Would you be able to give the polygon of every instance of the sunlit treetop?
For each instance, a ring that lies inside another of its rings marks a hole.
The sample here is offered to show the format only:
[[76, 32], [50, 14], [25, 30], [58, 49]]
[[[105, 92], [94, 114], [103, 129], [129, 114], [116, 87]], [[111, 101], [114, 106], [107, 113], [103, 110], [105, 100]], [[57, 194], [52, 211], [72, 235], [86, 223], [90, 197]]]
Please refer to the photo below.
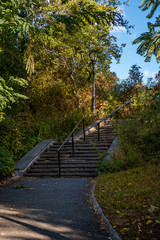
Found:
[[158, 0], [143, 0], [140, 5], [139, 8], [141, 8], [143, 11], [148, 10], [151, 8], [150, 12], [147, 16], [147, 18], [151, 18], [157, 9], [160, 4], [160, 1]]
[[[133, 44], [139, 44], [138, 48], [137, 49], [137, 53], [145, 57], [145, 61], [148, 62], [151, 60], [152, 55], [155, 55], [156, 59], [159, 64], [160, 60], [160, 16], [159, 14], [156, 18], [155, 16], [155, 22], [153, 23], [148, 22], [148, 30], [150, 31], [141, 34], [140, 37], [139, 37], [133, 41]], [[147, 10], [149, 10], [151, 6], [151, 8], [150, 12], [147, 16], [147, 18], [151, 18], [153, 15], [153, 14], [157, 13], [158, 8], [160, 5], [160, 1], [158, 0], [143, 0], [139, 7], [144, 11]]]

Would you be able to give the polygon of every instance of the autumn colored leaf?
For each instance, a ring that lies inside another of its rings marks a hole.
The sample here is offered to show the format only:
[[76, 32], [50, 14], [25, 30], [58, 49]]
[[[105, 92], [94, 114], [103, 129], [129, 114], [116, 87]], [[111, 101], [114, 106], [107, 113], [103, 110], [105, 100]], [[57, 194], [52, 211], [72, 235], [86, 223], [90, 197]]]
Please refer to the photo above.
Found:
[[122, 233], [129, 230], [129, 228], [124, 228], [119, 231]]
[[148, 220], [146, 223], [146, 225], [147, 225], [153, 222], [152, 220]]

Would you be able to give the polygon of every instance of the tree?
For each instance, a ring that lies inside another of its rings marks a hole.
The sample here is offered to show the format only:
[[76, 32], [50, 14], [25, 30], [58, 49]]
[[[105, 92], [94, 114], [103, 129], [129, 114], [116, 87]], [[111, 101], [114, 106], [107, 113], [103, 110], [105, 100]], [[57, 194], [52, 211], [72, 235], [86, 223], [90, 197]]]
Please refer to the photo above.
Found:
[[[20, 102], [18, 101], [22, 99], [27, 99], [27, 97], [23, 94], [22, 93], [23, 89], [27, 87], [28, 83], [27, 81], [21, 78], [9, 77], [9, 79], [10, 80], [6, 81], [1, 77], [0, 78], [0, 122], [4, 119], [5, 113], [5, 111], [7, 108], [11, 108], [11, 105], [14, 103]], [[17, 88], [17, 92], [16, 90]]]
[[[155, 23], [152, 23], [148, 22], [148, 30], [150, 31], [141, 34], [140, 37], [139, 37], [133, 41], [133, 44], [139, 44], [138, 48], [137, 49], [137, 53], [145, 57], [145, 61], [150, 61], [152, 55], [155, 55], [157, 62], [160, 62], [160, 33], [159, 29], [160, 25], [160, 16], [159, 16], [157, 17], [156, 18]], [[140, 6], [139, 6], [142, 10], [143, 11], [148, 10], [151, 6], [152, 8], [150, 12], [146, 17], [150, 19], [153, 16], [157, 9], [160, 4], [160, 1], [158, 0], [143, 0]]]
[[6, 109], [11, 107], [12, 104], [18, 102], [19, 99], [24, 99], [28, 98], [24, 94], [24, 89], [27, 85], [27, 81], [23, 79], [26, 75], [24, 60], [24, 54], [26, 46], [29, 30], [33, 27], [28, 20], [29, 18], [28, 16], [32, 10], [32, 2], [24, 0], [20, 1], [0, 1], [0, 2], [0, 121], [3, 119]]
[[133, 64], [129, 70], [129, 77], [128, 77], [126, 82], [128, 87], [133, 87], [137, 84], [142, 84], [143, 77], [143, 73], [140, 72], [141, 67], [136, 64], [134, 64], [134, 66]]
[[30, 21], [29, 16], [31, 15], [32, 7], [32, 2], [24, 0], [20, 1], [14, 1], [16, 0], [11, 1], [7, 1], [0, 1], [0, 9], [1, 7], [0, 14], [0, 74], [4, 79], [8, 79], [11, 76], [22, 77], [26, 77], [25, 66], [23, 58], [25, 52], [27, 48], [28, 40], [29, 33], [33, 27]]
[[152, 89], [153, 88], [158, 84], [160, 84], [160, 72], [159, 70], [157, 74], [156, 72], [154, 79], [153, 77], [149, 77], [147, 80], [147, 84], [146, 84], [148, 89]]
[[[88, 53], [93, 49], [98, 53], [98, 57], [96, 67], [96, 74], [103, 73], [109, 70], [109, 66], [113, 57], [119, 62], [123, 47], [116, 44], [116, 38], [111, 35], [110, 31], [113, 25], [122, 25], [127, 27], [127, 23], [123, 19], [121, 14], [117, 12], [117, 5], [113, 6], [89, 1], [81, 1], [77, 0], [73, 1], [60, 2], [57, 4], [51, 2], [43, 6], [41, 10], [43, 14], [42, 18], [36, 20], [36, 24], [41, 26], [41, 31], [30, 40], [30, 51], [33, 55], [34, 59], [35, 71], [31, 78], [33, 89], [30, 93], [32, 96], [45, 91], [52, 89], [54, 94], [53, 86], [60, 87], [65, 86], [67, 94], [67, 89], [72, 89], [72, 95], [78, 101], [74, 101], [77, 107], [82, 100], [82, 94], [80, 97], [80, 89], [83, 89], [91, 83], [92, 77], [92, 68]], [[45, 85], [47, 79], [48, 85]], [[69, 92], [67, 96], [71, 96]]]
[[117, 96], [117, 99], [120, 99], [124, 104], [126, 101], [127, 100], [132, 100], [130, 99], [134, 96], [132, 95], [138, 95], [139, 90], [143, 87], [142, 83], [143, 79], [143, 73], [140, 72], [141, 67], [136, 64], [134, 66], [133, 64], [129, 70], [128, 77], [128, 78], [119, 83], [115, 86], [115, 92]]

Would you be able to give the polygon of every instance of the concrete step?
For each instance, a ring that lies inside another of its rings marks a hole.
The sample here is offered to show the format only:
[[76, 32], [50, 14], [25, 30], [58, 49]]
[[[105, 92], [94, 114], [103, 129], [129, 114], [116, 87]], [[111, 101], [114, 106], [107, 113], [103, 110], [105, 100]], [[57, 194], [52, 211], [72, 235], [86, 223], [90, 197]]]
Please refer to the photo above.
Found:
[[[95, 172], [86, 172], [82, 171], [84, 172], [61, 172], [61, 177], [94, 177], [98, 174]], [[27, 173], [23, 176], [30, 177], [59, 177], [59, 172], [55, 173], [52, 172], [48, 173], [42, 172], [44, 173]]]
[[56, 171], [56, 173], [28, 173], [28, 172], [24, 174], [24, 177], [59, 177], [59, 175]]
[[[87, 154], [88, 156], [88, 153], [97, 153], [98, 150], [98, 152], [103, 151], [107, 151], [108, 148], [106, 147], [108, 146], [100, 147], [95, 146], [93, 149], [86, 149], [88, 148], [84, 149], [85, 148], [81, 149], [75, 149], [74, 152], [76, 154]], [[40, 156], [43, 158], [45, 157], [46, 158], [51, 156], [56, 157], [58, 156], [58, 153], [53, 151], [53, 153], [51, 150], [50, 152], [44, 153]], [[60, 154], [62, 155], [71, 154], [72, 156], [73, 151], [72, 153], [72, 149], [68, 149], [65, 151], [60, 151]]]
[[[83, 140], [83, 138], [78, 141], [74, 141], [74, 145], [78, 147], [92, 147], [92, 144], [87, 140], [91, 139], [89, 138], [88, 137], [86, 141]], [[106, 139], [108, 138], [103, 138], [98, 141], [98, 138], [95, 138], [98, 143], [101, 144], [99, 143], [103, 144], [104, 143], [104, 139], [109, 142], [113, 140], [114, 137], [110, 138]], [[67, 148], [73, 145], [71, 144], [73, 143], [67, 143], [61, 148], [63, 149]], [[56, 150], [60, 147], [58, 145], [58, 147], [55, 145], [53, 145], [53, 146], [46, 150], [45, 149], [46, 153], [49, 149], [53, 149]]]
[[[93, 163], [99, 161], [99, 159], [96, 155], [96, 157], [90, 157], [86, 158], [82, 157], [84, 158], [79, 157], [73, 158], [74, 157], [66, 158], [62, 158], [61, 161], [63, 163], [69, 162], [70, 163], [84, 163], [82, 162], [86, 163], [84, 162]], [[41, 164], [39, 165], [46, 164], [54, 164], [58, 162], [58, 159], [41, 159], [39, 160], [33, 164], [36, 165]]]
[[[87, 172], [91, 172], [96, 170], [97, 166], [95, 167], [89, 167], [85, 166], [79, 167], [79, 166], [77, 167], [75, 166], [71, 168], [63, 167], [61, 165], [61, 171], [64, 172], [83, 172], [83, 171]], [[29, 173], [41, 173], [52, 172], [50, 173], [58, 172], [59, 170], [58, 166], [57, 168], [50, 168], [38, 169], [40, 168], [31, 169], [27, 172]]]
[[[88, 164], [87, 163], [85, 164], [79, 163], [81, 164], [72, 164], [74, 163], [70, 164], [66, 163], [67, 164], [61, 164], [61, 168], [66, 169], [74, 169], [76, 168], [81, 169], [79, 168], [83, 169], [87, 169], [86, 168], [90, 169], [94, 168], [94, 169], [98, 167], [99, 165], [98, 163]], [[58, 171], [58, 164], [54, 165], [35, 165], [27, 172], [40, 171]]]
[[[72, 157], [72, 156], [69, 158], [61, 158], [61, 162], [65, 161], [74, 162], [84, 162], [82, 161], [86, 162], [84, 161], [92, 162], [99, 161], [99, 160], [98, 156], [93, 156], [83, 157], [79, 157], [79, 156], [75, 158]], [[38, 159], [38, 161], [34, 163], [35, 165], [40, 164], [51, 163], [58, 162], [58, 158], [54, 158], [53, 160], [53, 158], [41, 159], [42, 158]]]
[[[93, 149], [94, 143], [95, 142], [85, 143], [82, 142], [78, 144], [75, 142], [74, 144], [74, 148], [75, 150], [86, 149]], [[96, 142], [99, 147], [105, 147], [107, 143], [108, 146], [112, 141], [111, 139], [110, 142], [101, 141], [97, 142]], [[64, 146], [63, 149], [62, 147], [60, 151], [63, 152], [63, 151], [65, 152], [67, 150], [72, 149], [72, 145], [68, 145], [70, 146]], [[54, 152], [52, 151], [56, 152], [57, 150], [57, 148], [53, 148], [53, 147], [44, 152], [44, 154], [50, 152]]]
[[[74, 157], [72, 151], [72, 143], [68, 142], [64, 145], [60, 152], [61, 162], [61, 177], [96, 177], [96, 169], [98, 168], [100, 160], [99, 159], [98, 153], [106, 152], [114, 139], [116, 135], [113, 129], [111, 122], [103, 125], [100, 129], [100, 141], [98, 141], [98, 134], [97, 130], [95, 130], [86, 135], [86, 140], [84, 141], [83, 137], [82, 137], [74, 142]], [[62, 143], [53, 142], [55, 143], [43, 152], [37, 161], [30, 168], [24, 176], [51, 177], [58, 177], [59, 175], [58, 153], [57, 152], [58, 148], [60, 147]]]

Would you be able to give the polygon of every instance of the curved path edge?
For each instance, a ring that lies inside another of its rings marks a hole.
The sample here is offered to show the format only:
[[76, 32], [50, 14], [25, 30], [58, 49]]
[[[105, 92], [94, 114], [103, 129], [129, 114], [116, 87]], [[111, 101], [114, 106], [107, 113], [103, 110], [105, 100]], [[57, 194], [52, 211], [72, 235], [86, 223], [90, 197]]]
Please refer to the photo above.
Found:
[[96, 187], [96, 182], [95, 182], [92, 187], [91, 190], [91, 198], [92, 202], [98, 213], [101, 217], [102, 218], [105, 225], [108, 230], [110, 235], [113, 240], [122, 240], [117, 233], [113, 228], [111, 224], [110, 224], [108, 220], [105, 216], [101, 208], [96, 199], [94, 195], [95, 185]]

